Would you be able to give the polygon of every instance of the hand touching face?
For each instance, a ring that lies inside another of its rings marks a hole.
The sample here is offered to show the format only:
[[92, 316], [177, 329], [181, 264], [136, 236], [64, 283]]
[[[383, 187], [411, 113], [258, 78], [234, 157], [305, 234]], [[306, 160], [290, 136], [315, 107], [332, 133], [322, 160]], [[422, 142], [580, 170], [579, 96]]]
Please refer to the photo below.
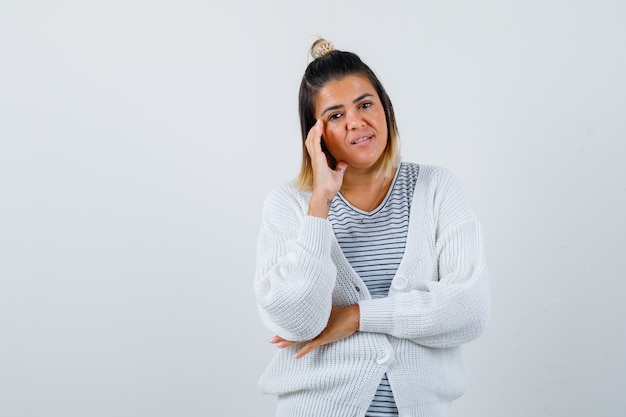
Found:
[[307, 214], [323, 218], [327, 217], [333, 198], [339, 191], [342, 185], [347, 164], [343, 161], [337, 161], [335, 169], [329, 167], [326, 155], [322, 150], [321, 144], [321, 140], [323, 125], [319, 119], [308, 133], [305, 143], [307, 150], [311, 159], [311, 164], [313, 172], [313, 190], [309, 203], [309, 208]]

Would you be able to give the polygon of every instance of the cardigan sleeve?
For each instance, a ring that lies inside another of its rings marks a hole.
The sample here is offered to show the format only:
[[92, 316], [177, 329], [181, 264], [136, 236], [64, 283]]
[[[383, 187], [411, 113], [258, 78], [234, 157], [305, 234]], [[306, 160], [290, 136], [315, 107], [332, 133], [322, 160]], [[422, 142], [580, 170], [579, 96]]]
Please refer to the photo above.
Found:
[[286, 185], [277, 188], [269, 194], [264, 203], [262, 222], [257, 245], [257, 259], [254, 286], [258, 308], [262, 319], [268, 329], [286, 340], [297, 341], [310, 340], [316, 336], [326, 327], [332, 306], [332, 294], [336, 278], [336, 268], [331, 259], [331, 250], [333, 231], [329, 221], [304, 214], [304, 203], [298, 201], [298, 195]]
[[[432, 266], [438, 275], [438, 279], [430, 280], [423, 277], [409, 277], [393, 282], [389, 297], [372, 300], [359, 301], [361, 314], [360, 331], [384, 333], [401, 338], [409, 339], [419, 344], [432, 347], [449, 347], [461, 345], [475, 339], [485, 330], [490, 314], [490, 298], [484, 241], [480, 225], [464, 196], [460, 186], [453, 176], [443, 169], [437, 169], [430, 173], [432, 177], [426, 195], [425, 207], [426, 227], [419, 233], [430, 233], [430, 248], [424, 246], [421, 251], [430, 251], [432, 256], [424, 256], [412, 262], [428, 262], [427, 258], [432, 258], [436, 264]], [[408, 290], [401, 287], [410, 280], [419, 283]]]

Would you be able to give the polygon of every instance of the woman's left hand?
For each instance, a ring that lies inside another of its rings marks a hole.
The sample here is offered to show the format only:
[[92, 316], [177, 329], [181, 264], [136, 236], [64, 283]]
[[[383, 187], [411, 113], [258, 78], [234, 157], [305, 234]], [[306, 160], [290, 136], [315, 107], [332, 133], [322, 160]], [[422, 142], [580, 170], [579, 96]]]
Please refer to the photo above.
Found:
[[[330, 317], [326, 328], [315, 338], [308, 342], [296, 353], [295, 358], [298, 359], [309, 353], [317, 347], [344, 339], [358, 331], [359, 321], [359, 313], [358, 304], [344, 307], [332, 307]], [[275, 336], [269, 341], [280, 348], [285, 348], [302, 342], [287, 341], [279, 336]]]

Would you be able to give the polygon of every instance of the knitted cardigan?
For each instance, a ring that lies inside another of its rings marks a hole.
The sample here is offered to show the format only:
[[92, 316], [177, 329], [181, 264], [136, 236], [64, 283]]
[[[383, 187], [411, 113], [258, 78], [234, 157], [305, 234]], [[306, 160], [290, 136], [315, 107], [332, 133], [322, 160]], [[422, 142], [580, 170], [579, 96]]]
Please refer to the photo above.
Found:
[[461, 346], [479, 336], [485, 328], [491, 312], [484, 245], [480, 226], [456, 179], [443, 168], [421, 165], [413, 197], [405, 253], [394, 277], [387, 298], [372, 299], [365, 285], [351, 267], [341, 251], [328, 220], [307, 215], [310, 192], [301, 191], [291, 184], [279, 186], [271, 192], [265, 200], [257, 253], [257, 264], [254, 285], [260, 316], [269, 330], [287, 340], [304, 342], [317, 336], [326, 326], [332, 305], [343, 306], [358, 303], [360, 307], [360, 330], [347, 338], [318, 348], [299, 359], [292, 358], [302, 344], [279, 350], [258, 383], [262, 392], [278, 396], [277, 417], [359, 417], [364, 415], [385, 372], [388, 376], [401, 417], [431, 417], [448, 416], [451, 402], [464, 392], [467, 382], [467, 372]]

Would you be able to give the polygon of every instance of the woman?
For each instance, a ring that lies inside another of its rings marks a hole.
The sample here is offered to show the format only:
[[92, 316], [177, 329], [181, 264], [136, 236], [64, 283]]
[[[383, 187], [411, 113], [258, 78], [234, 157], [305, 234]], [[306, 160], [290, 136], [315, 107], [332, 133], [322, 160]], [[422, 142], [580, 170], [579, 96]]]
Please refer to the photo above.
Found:
[[487, 270], [480, 227], [456, 180], [443, 168], [400, 162], [398, 132], [390, 99], [374, 73], [353, 53], [335, 50], [330, 43], [320, 39], [312, 46], [313, 61], [308, 65], [299, 90], [299, 108], [303, 142], [302, 169], [295, 183], [278, 187], [266, 198], [258, 244], [255, 290], [260, 314], [267, 327], [277, 335], [270, 341], [281, 348], [258, 383], [263, 392], [278, 396], [277, 417], [449, 416], [451, 402], [465, 391], [467, 374], [460, 346], [478, 337], [485, 328], [490, 310]]

